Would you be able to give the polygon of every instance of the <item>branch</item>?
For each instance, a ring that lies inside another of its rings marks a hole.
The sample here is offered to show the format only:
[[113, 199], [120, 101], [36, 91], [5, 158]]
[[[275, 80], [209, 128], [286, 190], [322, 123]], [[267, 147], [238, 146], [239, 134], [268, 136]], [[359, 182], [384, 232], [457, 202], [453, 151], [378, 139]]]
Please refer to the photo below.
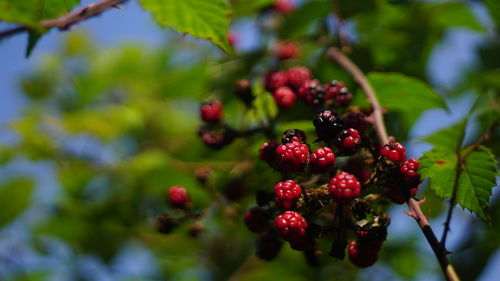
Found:
[[[361, 87], [367, 96], [374, 110], [375, 124], [374, 124], [377, 135], [381, 145], [388, 143], [388, 138], [382, 113], [383, 113], [382, 108], [379, 103], [376, 94], [367, 78], [363, 73], [349, 58], [336, 48], [333, 47], [328, 50], [328, 57], [332, 60], [336, 62], [346, 70], [357, 82]], [[407, 202], [410, 211], [406, 213], [414, 218], [419, 225], [428, 243], [432, 249], [442, 269], [443, 273], [447, 280], [452, 281], [460, 280], [453, 267], [449, 262], [447, 258], [447, 251], [439, 242], [426, 217], [419, 206], [425, 201], [418, 201], [411, 197]]]
[[[128, 0], [102, 0], [95, 3], [90, 4], [87, 6], [64, 15], [58, 18], [45, 20], [41, 21], [40, 24], [43, 28], [51, 28], [56, 27], [62, 30], [66, 30], [73, 25], [85, 20], [96, 16], [109, 9], [113, 8], [122, 9], [117, 5], [124, 2]], [[25, 32], [32, 30], [32, 28], [25, 26], [19, 26], [6, 30], [0, 32], [0, 39], [20, 33]]]

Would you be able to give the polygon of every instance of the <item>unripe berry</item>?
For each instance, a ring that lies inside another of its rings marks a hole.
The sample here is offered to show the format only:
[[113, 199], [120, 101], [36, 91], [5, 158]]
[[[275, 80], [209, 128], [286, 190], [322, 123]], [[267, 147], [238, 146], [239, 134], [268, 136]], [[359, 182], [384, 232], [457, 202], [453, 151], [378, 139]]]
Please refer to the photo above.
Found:
[[332, 101], [335, 106], [344, 106], [348, 104], [352, 98], [352, 95], [345, 86], [346, 85], [342, 82], [338, 82], [340, 81], [333, 80], [333, 81], [325, 85], [326, 91], [325, 97], [325, 101]]
[[306, 81], [311, 80], [312, 76], [312, 75], [309, 69], [305, 67], [301, 66], [296, 66], [296, 67], [289, 68], [287, 72], [288, 78], [288, 83], [289, 87], [295, 90], [298, 90]]
[[312, 173], [317, 174], [328, 172], [332, 170], [335, 164], [336, 159], [335, 155], [332, 150], [328, 147], [321, 147], [317, 149], [316, 148], [315, 152], [310, 155], [310, 161], [309, 163]]
[[285, 131], [282, 136], [282, 143], [284, 144], [296, 142], [301, 143], [305, 143], [306, 139], [306, 135], [305, 134], [302, 130], [296, 129], [289, 129]]
[[186, 188], [180, 185], [176, 185], [169, 188], [167, 194], [168, 200], [172, 206], [179, 208], [185, 208], [189, 200], [188, 192], [187, 192]]
[[298, 90], [298, 97], [306, 103], [310, 105], [313, 105], [318, 106], [323, 104], [325, 94], [325, 90], [323, 86], [317, 79], [313, 79], [315, 80], [308, 80], [303, 83]]
[[408, 189], [404, 187], [396, 186], [392, 186], [394, 187], [389, 187], [386, 193], [386, 194], [391, 200], [393, 202], [397, 204], [404, 204], [409, 198], [410, 197], [414, 197], [416, 194], [419, 188], [419, 186], [413, 187], [415, 188]]
[[282, 171], [293, 172], [302, 171], [307, 164], [308, 158], [309, 149], [307, 145], [299, 143], [289, 143], [285, 145], [279, 145], [276, 149], [276, 159], [279, 167]]
[[292, 180], [285, 180], [287, 181], [277, 183], [274, 187], [275, 199], [274, 199], [276, 204], [280, 209], [287, 210], [295, 208], [298, 201], [302, 192], [301, 187], [297, 183]]
[[306, 230], [308, 226], [306, 219], [301, 216], [298, 212], [292, 211], [286, 211], [280, 215], [275, 218], [274, 222], [277, 230], [280, 235], [286, 240], [294, 240], [298, 239], [306, 234]]
[[344, 172], [340, 172], [330, 180], [329, 186], [328, 190], [334, 200], [340, 203], [347, 203], [351, 201], [357, 197], [361, 194], [361, 185], [356, 177], [348, 173]]
[[274, 3], [274, 8], [277, 12], [285, 14], [289, 13], [295, 10], [295, 6], [292, 0], [276, 0]]
[[217, 122], [223, 118], [223, 104], [218, 101], [208, 101], [210, 102], [205, 102], [201, 105], [200, 110], [200, 114], [203, 121], [211, 123], [216, 122]]
[[199, 128], [198, 133], [205, 145], [212, 148], [216, 149], [220, 149], [229, 144], [233, 141], [236, 136], [234, 130], [227, 126], [220, 128], [216, 128], [209, 126], [203, 126]]
[[406, 151], [403, 145], [398, 142], [393, 141], [388, 144], [387, 144], [380, 150], [380, 154], [384, 157], [392, 161], [397, 162], [402, 162], [406, 160]]
[[297, 43], [293, 42], [282, 41], [278, 41], [274, 47], [274, 53], [276, 57], [280, 60], [287, 60], [298, 56], [301, 52], [300, 47]]
[[374, 244], [362, 243], [358, 241], [351, 241], [348, 245], [348, 256], [350, 261], [355, 265], [359, 267], [364, 268], [368, 267], [372, 265], [377, 261], [378, 257], [378, 253], [380, 249], [381, 244]]
[[271, 140], [262, 144], [260, 147], [259, 154], [259, 158], [263, 161], [269, 164], [275, 163], [274, 162], [276, 158], [276, 148], [277, 148], [279, 144], [275, 141]]
[[270, 92], [274, 92], [277, 89], [284, 86], [287, 86], [288, 82], [288, 75], [286, 72], [282, 71], [268, 71], [264, 76], [264, 86], [266, 90]]
[[278, 106], [285, 109], [288, 109], [294, 106], [297, 97], [293, 91], [290, 88], [286, 87], [281, 87], [277, 89], [274, 92], [273, 96]]
[[348, 151], [354, 152], [356, 148], [361, 142], [361, 137], [359, 133], [356, 129], [350, 128], [346, 130], [345, 130], [340, 133], [337, 141], [337, 145], [342, 149]]
[[267, 223], [267, 216], [264, 211], [260, 208], [258, 207], [253, 207], [244, 214], [244, 221], [249, 230], [256, 233], [259, 233], [264, 231], [266, 227]]
[[251, 85], [250, 81], [245, 79], [240, 79], [242, 80], [238, 80], [235, 84], [235, 93], [247, 106], [251, 106], [252, 102], [254, 98], [252, 91]]
[[227, 37], [228, 42], [230, 46], [234, 48], [238, 43], [240, 40], [239, 35], [234, 31], [230, 31]]
[[406, 187], [410, 188], [414, 187], [419, 184], [420, 180], [420, 176], [418, 173], [419, 164], [418, 159], [414, 158], [412, 158], [402, 163], [400, 170], [403, 180], [403, 181], [406, 185]]

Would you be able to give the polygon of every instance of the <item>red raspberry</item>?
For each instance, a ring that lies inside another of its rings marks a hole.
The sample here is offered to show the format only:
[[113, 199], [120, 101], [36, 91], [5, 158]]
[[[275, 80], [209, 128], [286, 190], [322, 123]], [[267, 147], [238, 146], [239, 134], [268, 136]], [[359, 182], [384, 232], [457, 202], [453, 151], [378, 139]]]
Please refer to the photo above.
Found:
[[361, 192], [361, 185], [356, 177], [348, 173], [344, 172], [340, 172], [334, 177], [330, 180], [329, 187], [329, 192], [335, 201], [345, 203], [349, 202], [359, 196]]
[[271, 164], [275, 161], [276, 157], [276, 148], [278, 147], [279, 143], [273, 140], [263, 143], [260, 147], [259, 154], [259, 158], [263, 161], [269, 163], [267, 164]]
[[278, 254], [282, 247], [282, 243], [279, 238], [276, 237], [272, 235], [265, 233], [258, 238], [256, 242], [256, 255], [260, 258], [269, 261], [275, 258]]
[[338, 142], [341, 147], [350, 150], [354, 150], [359, 143], [360, 145], [361, 139], [359, 132], [355, 129], [351, 128], [348, 129], [343, 131], [339, 134], [339, 138]]
[[285, 14], [289, 13], [295, 10], [295, 6], [292, 0], [276, 0], [274, 3], [274, 8], [277, 12]]
[[278, 166], [281, 170], [291, 172], [298, 171], [302, 171], [307, 164], [308, 158], [309, 149], [307, 145], [299, 143], [289, 143], [285, 145], [279, 145], [276, 149], [276, 158], [278, 162]]
[[337, 106], [344, 106], [348, 104], [352, 98], [352, 95], [345, 86], [346, 85], [342, 82], [338, 82], [340, 81], [333, 80], [333, 81], [325, 85], [326, 90], [325, 101], [333, 101], [333, 103]]
[[285, 60], [293, 58], [298, 56], [301, 52], [300, 47], [297, 43], [293, 42], [282, 41], [278, 41], [274, 47], [274, 53], [276, 57], [280, 60]]
[[276, 102], [279, 107], [286, 109], [293, 107], [297, 98], [297, 97], [293, 91], [289, 88], [285, 86], [279, 88], [275, 90], [273, 95]]
[[235, 32], [234, 31], [230, 31], [227, 37], [228, 42], [230, 46], [234, 48], [238, 43], [240, 39], [239, 35]]
[[298, 95], [301, 100], [310, 105], [321, 105], [323, 102], [325, 93], [325, 89], [324, 88], [318, 80], [314, 79], [315, 80], [308, 80], [303, 83], [298, 90]]
[[297, 90], [301, 87], [303, 83], [311, 79], [312, 75], [309, 69], [305, 67], [301, 66], [297, 66], [295, 67], [289, 68], [287, 72], [288, 78], [288, 84], [292, 89]]
[[277, 229], [280, 235], [286, 240], [291, 241], [298, 240], [306, 234], [306, 230], [308, 226], [306, 219], [297, 212], [293, 211], [286, 211], [280, 215], [275, 218], [274, 222]]
[[180, 208], [184, 208], [185, 207], [189, 200], [188, 192], [187, 192], [186, 188], [180, 185], [177, 185], [170, 187], [167, 193], [168, 199], [168, 200], [172, 206]]
[[269, 71], [265, 74], [264, 79], [264, 86], [267, 91], [272, 92], [279, 88], [287, 85], [288, 83], [288, 75], [286, 72], [282, 71]]
[[264, 231], [266, 227], [267, 223], [267, 217], [265, 213], [261, 208], [257, 207], [253, 207], [244, 214], [244, 221], [249, 230], [256, 233], [259, 233]]
[[351, 241], [348, 245], [348, 255], [351, 262], [355, 265], [362, 268], [368, 267], [372, 265], [377, 261], [378, 257], [378, 253], [381, 246], [381, 242], [367, 243], [362, 243], [358, 241]]
[[386, 193], [386, 194], [391, 200], [392, 201], [397, 204], [404, 204], [409, 198], [405, 197], [407, 196], [414, 197], [416, 194], [418, 190], [419, 186], [412, 188], [408, 190], [408, 194], [405, 194], [404, 189], [404, 187], [394, 186], [395, 187], [390, 187]]
[[322, 147], [317, 149], [316, 148], [315, 152], [310, 155], [310, 164], [311, 172], [315, 174], [318, 174], [328, 172], [332, 170], [334, 166], [336, 159], [335, 155], [332, 150], [328, 147]]
[[279, 208], [284, 210], [293, 209], [296, 205], [302, 192], [302, 190], [300, 186], [292, 180], [288, 180], [286, 181], [277, 183], [274, 187], [275, 199], [274, 199], [276, 203]]
[[305, 133], [301, 130], [297, 129], [289, 129], [285, 131], [282, 136], [282, 143], [284, 144], [296, 142], [300, 143], [304, 143], [306, 141], [306, 137]]
[[223, 105], [218, 101], [213, 101], [209, 102], [205, 102], [201, 105], [200, 110], [201, 117], [203, 121], [208, 122], [217, 122], [222, 119], [223, 115]]
[[406, 151], [403, 145], [398, 142], [392, 141], [390, 143], [385, 145], [380, 151], [380, 154], [385, 157], [392, 161], [402, 162], [406, 160]]
[[418, 171], [419, 165], [418, 159], [414, 158], [412, 158], [402, 163], [400, 170], [401, 174], [402, 174], [403, 180], [407, 187], [414, 187], [419, 184], [420, 180], [420, 176], [417, 171]]

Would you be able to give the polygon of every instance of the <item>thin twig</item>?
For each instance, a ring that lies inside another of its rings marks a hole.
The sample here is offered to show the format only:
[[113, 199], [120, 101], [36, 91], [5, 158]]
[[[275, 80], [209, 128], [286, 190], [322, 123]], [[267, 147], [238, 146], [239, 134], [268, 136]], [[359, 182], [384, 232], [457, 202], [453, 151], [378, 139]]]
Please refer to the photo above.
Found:
[[[96, 16], [109, 9], [114, 8], [121, 9], [118, 5], [128, 0], [102, 0], [95, 3], [90, 4], [87, 6], [64, 15], [58, 18], [52, 19], [44, 20], [40, 22], [40, 26], [44, 28], [51, 28], [56, 27], [62, 30], [66, 30], [73, 25], [85, 20]], [[6, 30], [0, 32], [0, 39], [20, 33], [25, 32], [32, 30], [32, 28], [27, 26], [19, 26]]]

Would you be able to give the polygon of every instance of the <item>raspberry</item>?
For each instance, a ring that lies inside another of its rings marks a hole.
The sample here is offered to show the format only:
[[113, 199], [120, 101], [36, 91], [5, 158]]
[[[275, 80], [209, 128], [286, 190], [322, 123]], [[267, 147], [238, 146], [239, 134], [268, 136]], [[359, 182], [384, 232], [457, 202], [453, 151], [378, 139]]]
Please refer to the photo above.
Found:
[[362, 113], [354, 112], [347, 112], [343, 118], [344, 126], [344, 127], [348, 128], [352, 128], [358, 130], [358, 132], [362, 133], [363, 132], [367, 129], [368, 125], [367, 120], [366, 122], [365, 117]]
[[308, 225], [306, 219], [301, 216], [298, 212], [291, 211], [287, 211], [276, 217], [274, 221], [276, 228], [281, 236], [286, 240], [291, 241], [298, 240], [304, 236], [305, 236]]
[[294, 3], [290, 0], [276, 0], [274, 3], [274, 9], [278, 12], [284, 14], [290, 13], [291, 12], [295, 10], [295, 6]]
[[325, 101], [333, 101], [334, 105], [339, 106], [344, 106], [348, 104], [352, 98], [352, 95], [345, 86], [346, 85], [342, 82], [338, 82], [340, 81], [333, 80], [333, 81], [325, 85], [326, 90]]
[[411, 197], [415, 196], [418, 190], [419, 186], [409, 189], [407, 189], [409, 193], [406, 193], [405, 188], [402, 188], [398, 186], [393, 186], [395, 187], [390, 187], [386, 193], [386, 194], [391, 200], [392, 201], [397, 204], [403, 204], [409, 199], [407, 196]]
[[329, 186], [328, 190], [334, 200], [341, 203], [345, 203], [349, 202], [359, 196], [361, 192], [361, 185], [356, 177], [348, 173], [344, 172], [340, 172], [330, 180]]
[[324, 100], [325, 92], [325, 90], [318, 80], [314, 79], [315, 80], [308, 80], [303, 83], [298, 90], [298, 94], [299, 98], [303, 100], [305, 102], [310, 105], [315, 105], [317, 106], [322, 104]]
[[307, 145], [299, 143], [289, 143], [285, 145], [279, 145], [276, 149], [276, 158], [278, 162], [278, 166], [281, 170], [290, 172], [299, 171], [303, 170], [306, 164], [307, 165], [309, 149]]
[[156, 222], [155, 225], [157, 230], [161, 233], [167, 234], [171, 232], [177, 225], [177, 222], [172, 218], [168, 215], [163, 213], [156, 218]]
[[298, 90], [302, 85], [305, 82], [311, 79], [312, 75], [309, 69], [305, 67], [301, 66], [296, 66], [296, 67], [289, 68], [287, 72], [288, 78], [288, 83], [289, 87], [295, 90]]
[[275, 161], [276, 157], [276, 148], [277, 148], [279, 144], [275, 141], [271, 140], [262, 144], [260, 147], [259, 154], [259, 158], [263, 161], [269, 163], [267, 164], [271, 164]]
[[419, 165], [418, 159], [414, 158], [412, 158], [402, 163], [400, 170], [403, 180], [403, 181], [407, 186], [408, 187], [414, 187], [419, 184], [420, 180], [420, 176], [417, 171], [418, 171]]
[[240, 37], [239, 36], [236, 32], [232, 31], [230, 31], [227, 37], [228, 42], [230, 46], [234, 48], [238, 43], [240, 41]]
[[358, 241], [351, 241], [348, 245], [348, 255], [351, 262], [355, 265], [362, 268], [368, 267], [372, 265], [377, 261], [378, 257], [378, 253], [380, 249], [381, 245], [380, 243], [362, 243]]
[[235, 93], [247, 106], [251, 106], [252, 102], [254, 98], [252, 91], [251, 84], [248, 80], [244, 79], [240, 79], [242, 80], [238, 80], [235, 84]]
[[229, 144], [233, 141], [236, 136], [235, 132], [227, 126], [220, 128], [213, 128], [210, 126], [203, 126], [199, 128], [198, 133], [202, 140], [207, 146], [215, 149], [219, 149]]
[[315, 152], [310, 155], [310, 163], [311, 172], [315, 174], [318, 174], [328, 172], [332, 170], [334, 166], [336, 159], [335, 155], [332, 150], [328, 147], [322, 147], [317, 149], [316, 148]]
[[168, 200], [172, 206], [180, 208], [185, 208], [189, 200], [188, 192], [187, 192], [186, 188], [180, 185], [176, 185], [171, 187], [170, 187], [167, 193], [168, 199]]
[[259, 233], [264, 231], [266, 227], [267, 223], [267, 217], [265, 213], [261, 208], [257, 207], [253, 207], [244, 214], [244, 221], [249, 230], [256, 233]]
[[305, 133], [301, 130], [297, 129], [287, 129], [283, 134], [282, 139], [282, 143], [284, 144], [296, 142], [300, 143], [304, 143], [306, 141], [306, 137]]
[[256, 244], [256, 255], [260, 258], [269, 261], [275, 258], [278, 254], [282, 247], [282, 243], [278, 238], [266, 233], [262, 235], [257, 239]]
[[392, 141], [390, 143], [385, 145], [380, 151], [380, 153], [383, 157], [387, 158], [392, 161], [398, 162], [402, 162], [406, 160], [406, 151], [403, 145], [398, 142]]
[[269, 71], [265, 74], [264, 79], [264, 86], [266, 90], [270, 92], [274, 92], [275, 90], [288, 84], [288, 76], [286, 72], [282, 71]]
[[293, 91], [289, 88], [285, 86], [279, 88], [275, 90], [273, 95], [276, 102], [279, 107], [286, 109], [293, 107], [297, 98], [297, 97]]
[[356, 129], [350, 128], [346, 130], [345, 130], [340, 133], [337, 141], [339, 146], [344, 149], [347, 150], [354, 151], [356, 147], [360, 144], [361, 140], [360, 134], [359, 133]]
[[282, 41], [278, 41], [274, 47], [274, 53], [276, 57], [280, 60], [287, 60], [298, 56], [301, 52], [300, 47], [297, 43], [293, 42]]
[[293, 209], [296, 205], [298, 201], [302, 191], [301, 187], [296, 183], [292, 180], [288, 180], [286, 181], [277, 183], [274, 187], [275, 199], [274, 199], [276, 203], [279, 208], [284, 210]]
[[216, 122], [217, 122], [222, 119], [223, 115], [223, 108], [222, 104], [218, 101], [208, 101], [210, 102], [205, 102], [201, 105], [200, 110], [201, 117], [203, 121], [211, 123]]
[[326, 109], [328, 110], [321, 110], [317, 111], [313, 121], [317, 134], [320, 140], [327, 142], [333, 141], [342, 130], [343, 128], [343, 122], [341, 118], [337, 116], [336, 110], [332, 110]]

